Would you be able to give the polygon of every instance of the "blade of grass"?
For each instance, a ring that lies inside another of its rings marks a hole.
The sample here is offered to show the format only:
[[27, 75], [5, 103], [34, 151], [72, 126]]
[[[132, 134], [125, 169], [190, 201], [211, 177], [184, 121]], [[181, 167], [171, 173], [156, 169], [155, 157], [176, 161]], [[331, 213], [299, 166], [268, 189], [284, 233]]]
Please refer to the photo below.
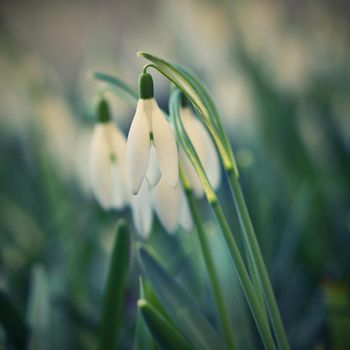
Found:
[[118, 339], [122, 317], [122, 309], [129, 264], [130, 248], [130, 233], [126, 223], [124, 220], [120, 220], [117, 225], [116, 232], [115, 242], [113, 250], [104, 292], [103, 302], [101, 316], [101, 323], [98, 346], [98, 349], [102, 350], [109, 349], [115, 349]]
[[[147, 350], [151, 349], [156, 350], [158, 347], [149, 330], [146, 324], [144, 319], [141, 314], [141, 310], [137, 309], [136, 324], [135, 336], [134, 345], [134, 350]], [[139, 280], [139, 287], [140, 291], [139, 295], [140, 299], [145, 299], [146, 295], [145, 289], [146, 289], [144, 280], [140, 275]]]
[[153, 289], [166, 311], [171, 317], [174, 322], [176, 327], [182, 332], [195, 348], [206, 349], [221, 349], [224, 347], [216, 331], [211, 326], [203, 313], [202, 309], [198, 306], [195, 300], [186, 291], [161, 265], [149, 252], [146, 248], [140, 246], [139, 253], [143, 267], [148, 277], [154, 288]]
[[259, 277], [263, 288], [268, 311], [275, 332], [279, 347], [287, 350], [289, 349], [289, 345], [282, 321], [278, 306], [271, 283], [262, 255], [255, 233], [242, 191], [239, 180], [235, 175], [233, 171], [227, 171], [229, 182], [241, 226], [243, 233], [243, 238], [245, 241], [249, 252], [255, 265], [256, 272]]
[[162, 349], [171, 350], [178, 350], [176, 349], [188, 350], [192, 348], [188, 343], [178, 331], [160, 314], [157, 311], [153, 306], [144, 299], [140, 299], [137, 304], [140, 311], [150, 331]]
[[116, 87], [120, 92], [125, 93], [134, 99], [134, 100], [139, 98], [137, 90], [122, 80], [106, 73], [98, 72], [94, 72], [93, 74], [93, 78], [102, 81], [109, 83]]
[[[208, 240], [205, 232], [203, 226], [193, 194], [192, 190], [184, 185], [185, 189], [185, 193], [188, 201], [190, 210], [196, 229], [200, 243], [203, 254], [204, 259], [213, 289], [216, 304], [221, 324], [223, 328], [228, 348], [231, 349], [235, 349], [235, 341], [233, 333], [231, 321], [225, 303], [221, 286], [218, 277], [217, 269], [216, 269], [212, 255], [210, 251]], [[182, 183], [185, 183], [184, 179]], [[181, 176], [183, 179], [183, 174]]]
[[31, 350], [41, 350], [49, 348], [51, 344], [50, 337], [50, 299], [48, 281], [47, 275], [42, 265], [37, 265], [33, 267], [31, 274], [31, 285], [27, 309], [27, 321], [31, 331], [28, 347]]

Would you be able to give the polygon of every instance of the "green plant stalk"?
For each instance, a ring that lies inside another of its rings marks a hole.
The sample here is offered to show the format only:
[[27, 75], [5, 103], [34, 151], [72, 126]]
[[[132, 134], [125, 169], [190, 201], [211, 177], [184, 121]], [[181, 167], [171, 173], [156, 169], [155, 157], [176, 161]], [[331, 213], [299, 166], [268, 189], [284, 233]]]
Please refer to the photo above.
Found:
[[[234, 155], [226, 133], [222, 125], [219, 114], [207, 91], [203, 88], [200, 82], [193, 75], [178, 67], [187, 78], [195, 83], [207, 103], [209, 113], [215, 121], [220, 136], [225, 144], [226, 152], [222, 151], [215, 137], [213, 137], [216, 143], [227, 173], [228, 173], [230, 186], [232, 190], [236, 209], [243, 229], [244, 243], [247, 255], [249, 267], [254, 284], [259, 294], [260, 302], [263, 308], [265, 308], [264, 301], [264, 294], [267, 303], [270, 316], [280, 349], [289, 349], [289, 346], [278, 307], [271, 284], [262, 256], [245, 202], [238, 180], [239, 174]], [[228, 154], [231, 161], [231, 166], [226, 166], [225, 161]], [[238, 187], [233, 186], [237, 180]], [[212, 132], [210, 128], [208, 128], [212, 135], [215, 136]]]
[[227, 312], [223, 295], [220, 285], [217, 272], [215, 266], [209, 247], [209, 245], [195, 201], [192, 190], [185, 187], [185, 192], [188, 202], [191, 214], [193, 218], [198, 236], [200, 242], [203, 255], [206, 266], [211, 282], [214, 294], [219, 316], [221, 324], [223, 328], [228, 348], [231, 349], [235, 349], [235, 341], [229, 316]]
[[131, 97], [136, 100], [139, 98], [138, 91], [133, 87], [126, 83], [122, 80], [108, 74], [101, 72], [93, 72], [92, 77], [98, 80], [106, 82], [111, 84], [115, 86], [121, 90], [122, 91], [126, 93]]
[[204, 188], [207, 199], [213, 210], [220, 227], [230, 253], [236, 271], [257, 326], [266, 349], [276, 349], [267, 318], [256, 294], [243, 260], [231, 230], [224, 215], [216, 194], [211, 185], [208, 179], [201, 162], [192, 143], [187, 134], [182, 121], [179, 110], [181, 94], [179, 90], [174, 90], [170, 99], [170, 111], [177, 135], [187, 155], [195, 168]]
[[224, 237], [226, 243], [235, 266], [237, 274], [249, 305], [260, 334], [264, 344], [265, 348], [270, 350], [277, 349], [273, 340], [267, 318], [256, 294], [250, 279], [232, 232], [223, 213], [222, 208], [218, 200], [213, 201], [209, 201]]
[[254, 262], [252, 257], [249, 252], [249, 248], [247, 245], [246, 241], [244, 240], [245, 257], [246, 255], [248, 262], [248, 270], [257, 294], [261, 307], [263, 308], [264, 314], [267, 320], [268, 315], [266, 311], [266, 308], [264, 294], [263, 289], [259, 275], [257, 269], [255, 262]]
[[239, 180], [232, 171], [226, 169], [235, 205], [243, 232], [243, 237], [248, 248], [248, 253], [253, 257], [253, 261], [262, 285], [269, 315], [274, 329], [278, 344], [280, 349], [289, 350], [289, 345], [282, 321], [277, 303], [263, 258], [246, 204], [239, 181]]
[[[175, 71], [189, 82], [188, 83], [197, 94], [202, 103], [196, 106], [203, 104], [205, 107], [198, 110], [204, 118], [203, 121], [207, 127], [213, 138], [219, 151], [220, 156], [226, 170], [233, 178], [237, 179], [239, 175], [238, 169], [232, 149], [226, 132], [222, 125], [220, 117], [215, 105], [207, 91], [198, 79], [189, 72], [179, 66], [175, 67], [164, 60], [143, 52], [141, 55], [155, 63], [154, 67], [172, 81], [190, 98], [192, 102], [196, 102], [196, 99], [191, 98], [183, 85], [176, 82], [166, 69]], [[254, 284], [257, 289], [262, 307], [264, 308], [263, 299], [264, 293], [266, 300], [270, 316], [279, 345], [281, 349], [289, 349], [288, 341], [284, 329], [277, 304], [260, 250], [255, 235], [242, 193], [240, 191], [243, 202], [238, 205], [236, 204], [238, 215], [243, 218], [243, 231], [244, 227], [248, 227], [248, 235], [243, 232], [243, 235], [252, 239], [244, 239], [247, 256], [250, 269]], [[217, 130], [214, 129], [208, 120], [213, 120]], [[250, 247], [254, 239], [255, 237], [255, 247], [253, 251]], [[235, 204], [237, 202], [234, 195]], [[165, 71], [162, 67], [166, 67]], [[221, 148], [224, 144], [224, 149]], [[258, 258], [258, 263], [255, 262]], [[232, 186], [230, 179], [230, 186]]]

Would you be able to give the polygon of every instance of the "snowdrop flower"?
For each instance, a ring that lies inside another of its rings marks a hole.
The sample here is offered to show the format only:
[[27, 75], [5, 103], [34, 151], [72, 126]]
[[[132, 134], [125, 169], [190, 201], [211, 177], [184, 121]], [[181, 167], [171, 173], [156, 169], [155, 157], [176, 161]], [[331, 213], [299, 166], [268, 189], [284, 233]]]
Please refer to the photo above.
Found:
[[[199, 120], [194, 115], [192, 111], [189, 107], [183, 107], [180, 112], [184, 127], [196, 151], [206, 173], [211, 184], [215, 190], [220, 186], [221, 172], [219, 157], [213, 142], [208, 132]], [[180, 159], [184, 167], [184, 170], [190, 184], [193, 189], [194, 193], [198, 198], [204, 195], [204, 190], [201, 182], [191, 162], [182, 148], [180, 150]]]
[[124, 136], [118, 128], [111, 121], [108, 104], [103, 98], [99, 103], [98, 108], [98, 121], [93, 132], [90, 157], [90, 174], [93, 191], [97, 200], [104, 209], [109, 209], [113, 208], [120, 209], [128, 203], [129, 198], [129, 194], [127, 190], [126, 168], [125, 163], [126, 141]]
[[155, 212], [157, 215], [159, 220], [168, 233], [173, 233], [179, 225], [187, 230], [191, 230], [192, 226], [192, 220], [186, 198], [183, 190], [180, 184], [174, 188], [168, 185], [162, 177], [158, 184], [152, 188], [152, 201]]
[[178, 153], [175, 139], [173, 131], [159, 107], [154, 97], [153, 88], [153, 81], [150, 74], [144, 72], [140, 74], [139, 83], [139, 90], [140, 98], [138, 102], [136, 112], [130, 128], [127, 143], [127, 152], [126, 156], [127, 162], [127, 171], [129, 183], [133, 194], [137, 194], [145, 178], [153, 186], [159, 182], [161, 176], [171, 186], [175, 188], [178, 182]]

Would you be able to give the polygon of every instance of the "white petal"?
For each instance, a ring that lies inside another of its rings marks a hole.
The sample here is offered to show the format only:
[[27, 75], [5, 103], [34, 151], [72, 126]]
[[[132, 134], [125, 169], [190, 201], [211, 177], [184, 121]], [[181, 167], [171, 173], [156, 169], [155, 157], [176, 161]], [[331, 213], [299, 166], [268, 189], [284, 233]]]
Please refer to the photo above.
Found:
[[162, 176], [159, 182], [156, 186], [152, 188], [152, 196], [153, 204], [156, 213], [160, 221], [167, 231], [170, 233], [174, 232], [177, 226], [180, 211], [181, 199], [181, 190], [179, 185], [175, 189], [167, 183]]
[[[221, 171], [219, 159], [216, 149], [212, 140], [208, 132], [202, 123], [195, 117], [190, 109], [186, 108], [181, 111], [181, 114], [186, 131], [197, 153], [209, 180], [212, 185], [214, 189], [217, 189], [220, 183], [221, 175]], [[195, 191], [198, 196], [199, 192]], [[192, 186], [195, 188], [195, 185]]]
[[153, 219], [150, 193], [148, 183], [144, 181], [139, 190], [138, 195], [133, 195], [131, 201], [133, 218], [135, 226], [137, 230], [141, 237], [145, 239], [148, 238], [151, 231], [152, 223]]
[[114, 190], [122, 191], [123, 195], [124, 202], [126, 203], [130, 201], [130, 192], [128, 188], [128, 184], [126, 170], [126, 139], [123, 133], [117, 128], [112, 124], [109, 126], [109, 142], [111, 142], [114, 151], [116, 155], [117, 161], [117, 165], [118, 173], [117, 175], [119, 178], [118, 184], [114, 185], [119, 187]]
[[182, 147], [180, 147], [179, 156], [180, 154], [181, 163], [183, 166], [186, 177], [189, 182], [196, 197], [201, 197], [204, 195], [204, 191], [201, 180], [200, 179], [191, 162]]
[[111, 134], [114, 134], [113, 127], [115, 130], [115, 126], [112, 123], [96, 124], [93, 134], [90, 157], [90, 176], [93, 189], [95, 196], [100, 204], [104, 209], [117, 208], [121, 208], [124, 204], [123, 185], [118, 162], [118, 156], [113, 148], [113, 142], [111, 142]]
[[152, 108], [151, 100], [143, 100], [139, 99], [136, 112], [130, 128], [127, 143], [127, 152], [126, 156], [127, 164], [127, 173], [131, 190], [133, 194], [138, 193], [144, 178], [149, 162], [150, 135], [149, 121]]
[[150, 150], [150, 154], [149, 163], [146, 175], [146, 178], [150, 186], [154, 186], [159, 182], [161, 175], [159, 167], [158, 160], [155, 148], [152, 144]]
[[181, 206], [180, 210], [179, 219], [179, 223], [181, 227], [188, 231], [191, 231], [193, 226], [193, 222], [189, 207], [189, 205], [187, 199], [183, 190], [182, 191]]
[[152, 119], [152, 128], [155, 146], [157, 154], [160, 170], [162, 175], [166, 181], [170, 186], [175, 187], [178, 183], [179, 176], [178, 167], [178, 154], [177, 147], [173, 131], [156, 102], [155, 99], [152, 99], [153, 104]]

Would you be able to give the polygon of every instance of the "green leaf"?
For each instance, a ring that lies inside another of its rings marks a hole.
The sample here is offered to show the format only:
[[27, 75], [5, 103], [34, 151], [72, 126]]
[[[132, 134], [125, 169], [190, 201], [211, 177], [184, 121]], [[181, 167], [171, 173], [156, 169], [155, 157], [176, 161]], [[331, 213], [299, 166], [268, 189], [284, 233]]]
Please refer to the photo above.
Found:
[[142, 293], [140, 293], [140, 299], [143, 299], [150, 303], [157, 311], [159, 313], [170, 322], [171, 322], [170, 318], [169, 317], [166, 313], [155, 293], [150, 283], [147, 279], [142, 279], [140, 283], [142, 283]]
[[26, 347], [28, 336], [28, 328], [25, 322], [21, 316], [17, 309], [11, 301], [9, 296], [2, 290], [0, 290], [0, 323], [4, 329], [10, 343], [17, 349], [25, 349]]
[[139, 99], [139, 95], [137, 89], [131, 86], [122, 80], [120, 79], [105, 73], [99, 72], [93, 72], [93, 77], [98, 80], [106, 82], [114, 86], [115, 88], [116, 93], [123, 99], [125, 99], [129, 102], [134, 106], [135, 102]]
[[103, 305], [101, 315], [101, 325], [99, 339], [99, 349], [103, 350], [108, 349], [115, 349], [117, 343], [119, 330], [121, 322], [123, 301], [127, 276], [128, 272], [130, 251], [130, 234], [125, 221], [121, 220], [117, 223], [115, 242], [104, 292]]
[[[137, 309], [135, 338], [134, 350], [143, 350], [156, 349], [157, 347], [155, 341], [152, 337], [143, 317], [142, 318], [141, 311]], [[145, 286], [145, 282], [141, 276], [139, 277], [140, 283], [139, 281], [140, 289], [140, 299], [145, 299], [145, 289], [148, 289], [147, 285]]]
[[42, 350], [46, 349], [50, 347], [50, 303], [49, 288], [47, 276], [43, 266], [37, 265], [33, 267], [31, 275], [31, 285], [27, 309], [27, 321], [31, 331], [30, 334], [29, 349]]
[[222, 349], [225, 347], [220, 340], [218, 334], [209, 323], [200, 307], [197, 305], [196, 300], [189, 295], [186, 291], [160, 264], [145, 248], [140, 247], [139, 252], [143, 267], [147, 274], [155, 292], [165, 310], [173, 320], [175, 325], [186, 337], [195, 348], [204, 349]]
[[140, 299], [137, 304], [140, 311], [150, 331], [162, 349], [171, 350], [175, 350], [179, 349], [183, 350], [192, 349], [188, 343], [178, 331], [149, 303], [145, 299]]

